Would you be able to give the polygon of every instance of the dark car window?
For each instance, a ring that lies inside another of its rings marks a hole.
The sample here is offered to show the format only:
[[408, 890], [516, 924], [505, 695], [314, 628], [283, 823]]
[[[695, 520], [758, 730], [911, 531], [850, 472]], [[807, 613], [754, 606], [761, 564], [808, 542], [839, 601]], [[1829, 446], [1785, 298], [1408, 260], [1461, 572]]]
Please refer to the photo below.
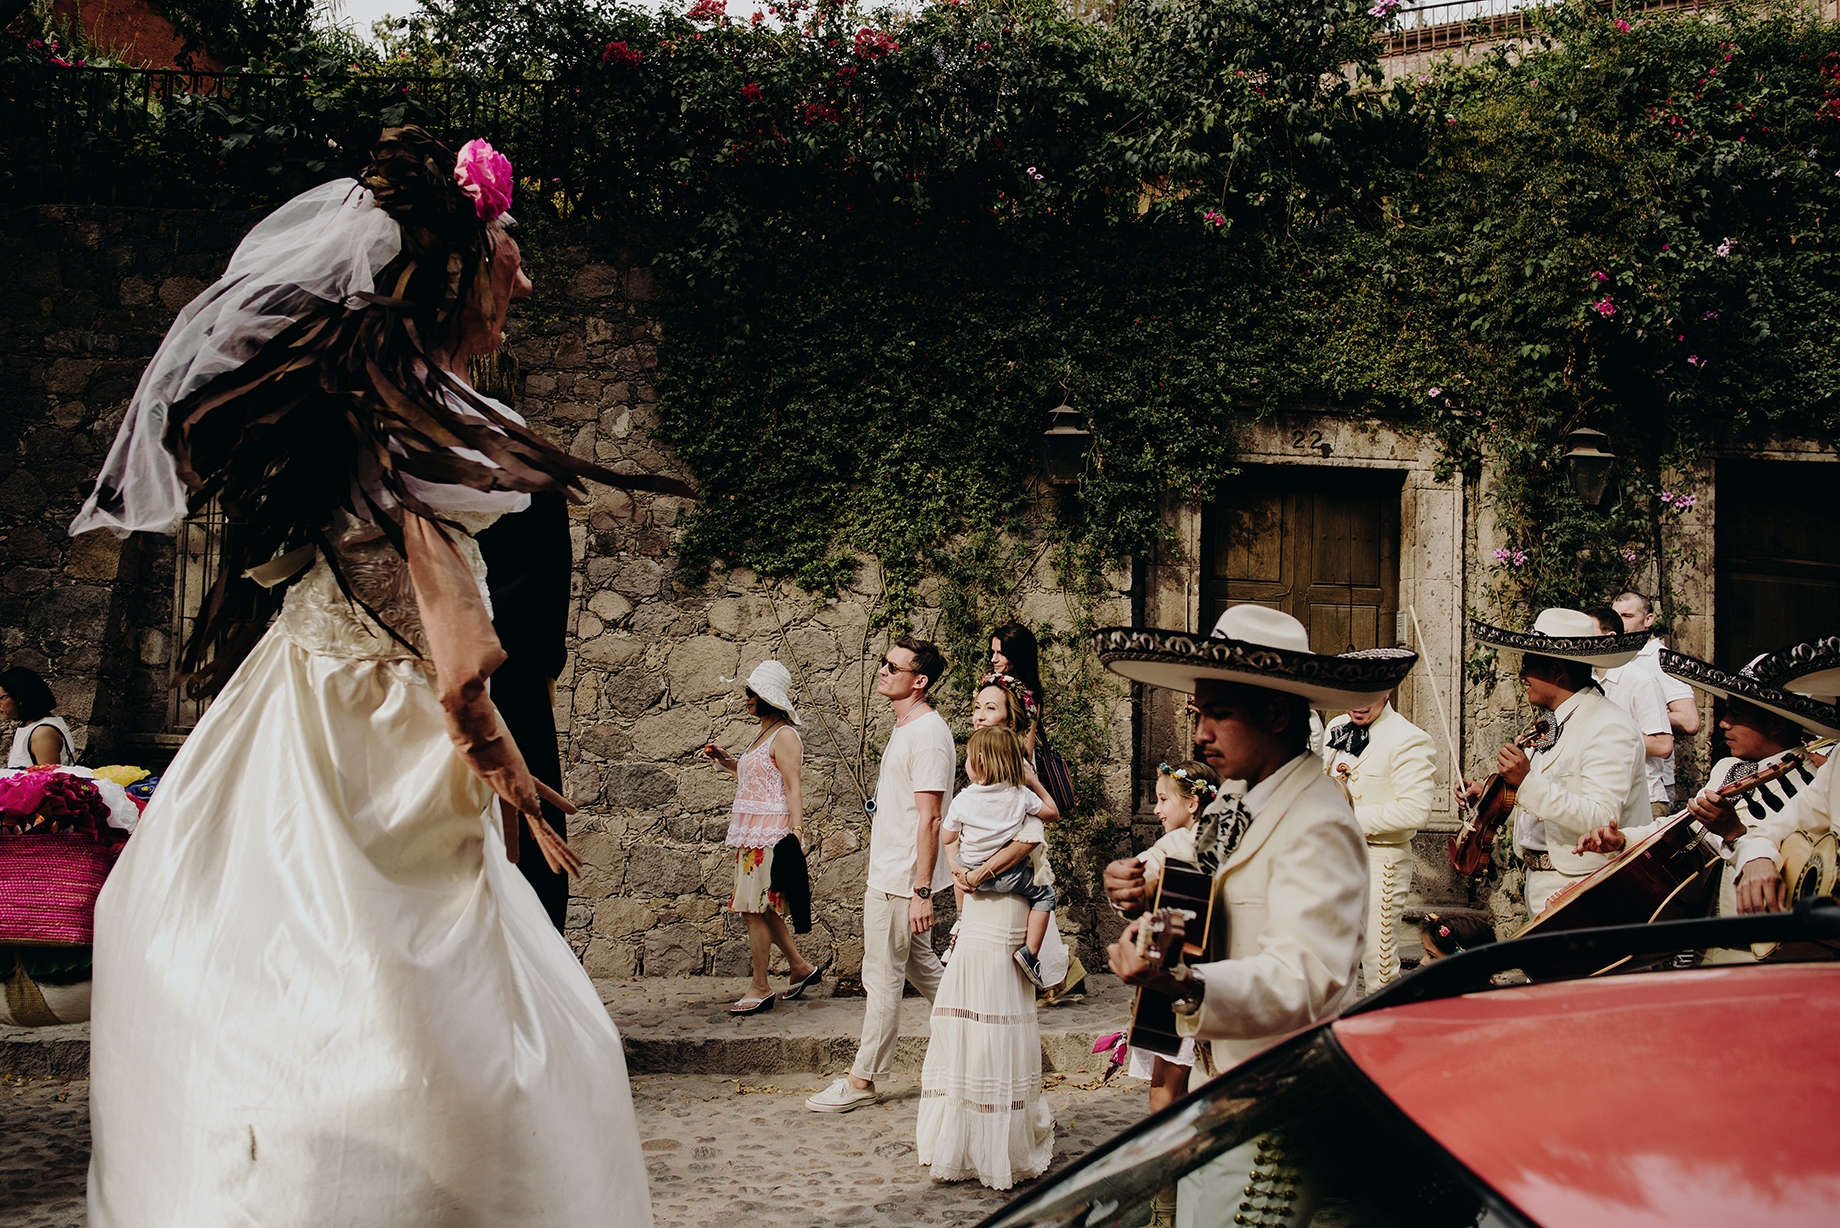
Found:
[[1520, 1228], [1528, 1224], [1396, 1109], [1343, 1055], [1327, 1028], [1319, 1028], [1236, 1068], [1033, 1190], [984, 1222], [983, 1228], [1124, 1228], [1146, 1222], [1149, 1204], [1161, 1187], [1178, 1180], [1180, 1228], [1241, 1228], [1246, 1225], [1300, 1224], [1315, 1228]]

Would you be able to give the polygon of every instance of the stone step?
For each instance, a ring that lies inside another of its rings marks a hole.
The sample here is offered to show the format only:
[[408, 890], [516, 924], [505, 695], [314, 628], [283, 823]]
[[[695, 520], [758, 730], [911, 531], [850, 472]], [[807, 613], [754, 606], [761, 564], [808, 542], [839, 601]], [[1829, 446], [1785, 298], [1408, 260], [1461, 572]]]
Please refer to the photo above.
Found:
[[[621, 1032], [630, 1072], [714, 1075], [749, 1075], [803, 1072], [834, 1075], [846, 1072], [854, 1056], [863, 1017], [864, 999], [831, 997], [832, 981], [760, 1015], [738, 1018], [727, 1015], [728, 1006], [748, 993], [748, 978], [685, 977], [595, 981], [602, 999]], [[1133, 993], [1110, 975], [1091, 974], [1083, 997], [1039, 1009], [1044, 1070], [1099, 1073], [1104, 1065], [1090, 1050], [1099, 1036], [1125, 1027]], [[87, 1023], [34, 1029], [0, 1027], [0, 1074], [82, 1078], [88, 1075], [89, 1029]], [[924, 1000], [914, 995], [903, 999], [895, 1071], [918, 1072], [923, 1064], [930, 1015]]]

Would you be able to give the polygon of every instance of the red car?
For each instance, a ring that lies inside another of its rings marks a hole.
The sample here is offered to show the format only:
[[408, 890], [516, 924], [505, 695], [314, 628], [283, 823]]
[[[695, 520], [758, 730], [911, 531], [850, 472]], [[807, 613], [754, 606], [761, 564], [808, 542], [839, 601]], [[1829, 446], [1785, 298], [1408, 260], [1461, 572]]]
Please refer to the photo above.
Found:
[[[1293, 1223], [1318, 1228], [1637, 1228], [1648, 1225], [1724, 1225], [1760, 1228], [1840, 1225], [1840, 962], [1762, 963], [1591, 977], [1553, 971], [1715, 946], [1792, 941], [1818, 955], [1840, 948], [1840, 905], [1823, 898], [1789, 913], [1577, 931], [1493, 944], [1427, 965], [1317, 1026], [1238, 1066], [1054, 1176], [985, 1221], [983, 1228], [1125, 1228], [1146, 1222], [1155, 1191], [1253, 1138], [1280, 1140], [1289, 1174], [1279, 1183], [1227, 1190], [1196, 1177], [1182, 1184], [1181, 1228]], [[1500, 988], [1491, 979], [1513, 967], [1534, 981]]]

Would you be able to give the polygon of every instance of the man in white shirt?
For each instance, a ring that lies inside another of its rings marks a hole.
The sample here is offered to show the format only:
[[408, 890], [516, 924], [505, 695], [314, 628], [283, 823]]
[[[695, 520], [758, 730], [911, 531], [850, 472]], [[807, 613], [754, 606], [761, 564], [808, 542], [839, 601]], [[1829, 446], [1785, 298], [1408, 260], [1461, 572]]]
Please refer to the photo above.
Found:
[[[1675, 739], [1696, 737], [1701, 727], [1700, 715], [1693, 689], [1662, 671], [1659, 659], [1662, 641], [1651, 635], [1642, 648], [1636, 662], [1659, 686], [1668, 714]], [[1626, 633], [1649, 633], [1655, 621], [1652, 603], [1646, 596], [1633, 592], [1618, 594], [1611, 605], [1621, 619]], [[1669, 803], [1675, 799], [1676, 777], [1674, 757], [1670, 753], [1663, 768], [1662, 779]]]
[[[1643, 736], [1645, 749], [1645, 771], [1653, 817], [1661, 817], [1671, 812], [1673, 735], [1671, 720], [1660, 686], [1638, 659], [1626, 665], [1596, 669], [1596, 675], [1606, 697], [1623, 709]], [[1626, 634], [1622, 620], [1612, 607], [1602, 606], [1586, 609], [1605, 636]]]
[[1343, 783], [1365, 836], [1370, 872], [1369, 906], [1362, 968], [1364, 992], [1370, 993], [1400, 975], [1395, 930], [1412, 878], [1411, 840], [1428, 821], [1434, 793], [1435, 753], [1430, 736], [1392, 708], [1386, 697], [1371, 705], [1351, 710], [1328, 723], [1322, 756], [1328, 774]]
[[945, 858], [939, 856], [941, 817], [951, 802], [957, 750], [948, 724], [927, 702], [928, 689], [946, 668], [943, 656], [933, 644], [911, 636], [900, 638], [888, 651], [877, 674], [877, 693], [891, 702], [897, 721], [882, 757], [876, 793], [865, 897], [862, 981], [867, 998], [861, 1043], [849, 1075], [804, 1102], [814, 1112], [845, 1112], [878, 1099], [877, 1083], [892, 1076], [903, 984], [910, 983], [931, 1003], [944, 970], [932, 947], [933, 893], [952, 885]]
[[[1600, 826], [1634, 827], [1651, 821], [1642, 737], [1624, 712], [1603, 695], [1593, 675], [1594, 668], [1626, 665], [1640, 651], [1641, 635], [1603, 636], [1591, 616], [1578, 610], [1548, 609], [1540, 613], [1530, 633], [1518, 633], [1470, 619], [1470, 636], [1477, 641], [1521, 656], [1518, 673], [1530, 705], [1549, 711], [1554, 727], [1553, 740], [1528, 752], [1511, 742], [1499, 751], [1496, 768], [1504, 782], [1519, 792], [1513, 818], [1519, 850], [1526, 866], [1525, 899], [1530, 916], [1538, 916], [1554, 896], [1588, 876], [1608, 860], [1602, 853], [1578, 853], [1574, 847], [1582, 836]], [[1464, 779], [1461, 786], [1472, 798], [1480, 796], [1481, 785]]]

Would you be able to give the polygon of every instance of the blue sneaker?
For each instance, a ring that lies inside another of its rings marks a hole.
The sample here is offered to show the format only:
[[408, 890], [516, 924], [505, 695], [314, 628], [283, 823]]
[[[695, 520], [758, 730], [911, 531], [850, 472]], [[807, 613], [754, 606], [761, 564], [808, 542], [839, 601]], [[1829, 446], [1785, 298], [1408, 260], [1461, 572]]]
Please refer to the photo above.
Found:
[[1025, 946], [1017, 948], [1014, 953], [1014, 958], [1033, 985], [1039, 988], [1047, 988], [1047, 983], [1043, 980], [1038, 958]]

